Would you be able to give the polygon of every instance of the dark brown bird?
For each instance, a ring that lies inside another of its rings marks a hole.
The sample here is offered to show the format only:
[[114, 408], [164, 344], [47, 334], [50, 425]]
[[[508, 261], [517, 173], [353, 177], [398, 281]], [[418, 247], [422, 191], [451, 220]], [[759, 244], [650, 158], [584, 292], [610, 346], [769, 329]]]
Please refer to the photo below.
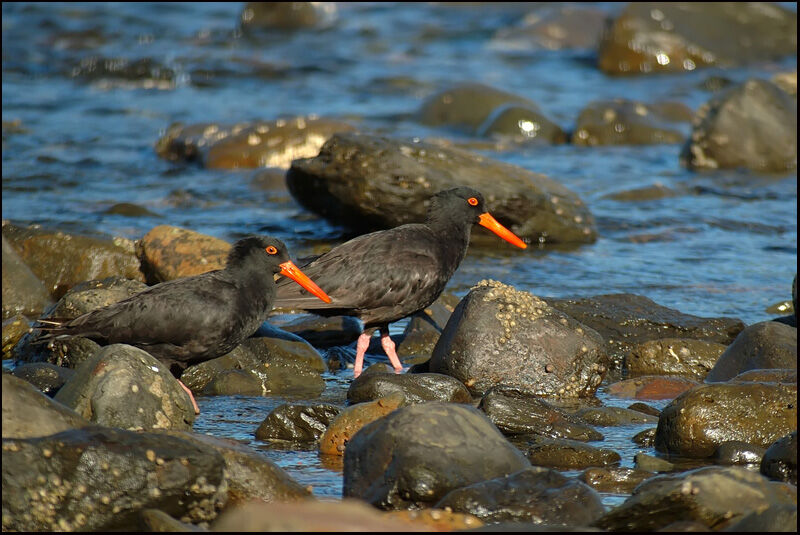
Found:
[[[49, 325], [40, 328], [48, 332], [41, 341], [56, 340], [74, 336], [84, 336], [103, 344], [125, 343], [143, 349], [168, 366], [177, 377], [189, 365], [225, 355], [257, 330], [271, 309], [276, 292], [274, 275], [279, 273], [296, 282], [319, 299], [330, 303], [330, 298], [290, 260], [287, 247], [277, 238], [252, 236], [239, 240], [232, 247], [224, 269], [160, 283], [117, 303], [92, 311], [70, 320], [43, 319], [38, 321]], [[192, 399], [195, 409], [199, 412], [190, 390], [181, 383]]]
[[525, 243], [495, 220], [486, 210], [483, 196], [476, 190], [465, 186], [438, 192], [431, 199], [426, 222], [422, 224], [409, 224], [357, 237], [334, 248], [303, 267], [304, 271], [332, 296], [329, 303], [320, 302], [301, 289], [279, 279], [275, 307], [302, 309], [324, 316], [343, 315], [357, 316], [365, 325], [358, 340], [354, 376], [360, 375], [370, 338], [376, 329], [380, 329], [382, 346], [397, 373], [402, 373], [402, 367], [389, 334], [388, 324], [424, 309], [437, 299], [466, 254], [472, 226], [477, 223], [491, 230], [502, 238], [521, 248], [528, 247]]

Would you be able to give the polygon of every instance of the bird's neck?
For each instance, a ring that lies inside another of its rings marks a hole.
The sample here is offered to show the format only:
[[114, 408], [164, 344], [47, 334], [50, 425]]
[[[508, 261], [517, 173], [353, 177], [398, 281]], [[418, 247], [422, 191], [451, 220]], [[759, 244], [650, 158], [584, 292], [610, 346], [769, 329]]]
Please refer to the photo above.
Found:
[[426, 223], [440, 241], [444, 264], [448, 267], [452, 274], [458, 266], [465, 256], [469, 243], [472, 226], [472, 224], [461, 221], [457, 221], [450, 218], [433, 216], [435, 217], [429, 217]]

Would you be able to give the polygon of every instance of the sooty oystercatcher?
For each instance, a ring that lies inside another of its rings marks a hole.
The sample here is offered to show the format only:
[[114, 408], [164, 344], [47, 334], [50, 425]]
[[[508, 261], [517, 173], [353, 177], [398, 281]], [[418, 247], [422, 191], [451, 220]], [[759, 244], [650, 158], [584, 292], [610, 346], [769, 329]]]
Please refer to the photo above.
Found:
[[[125, 343], [143, 349], [165, 364], [176, 377], [189, 365], [221, 356], [233, 349], [258, 329], [272, 307], [276, 291], [274, 276], [277, 272], [296, 282], [323, 302], [330, 302], [330, 298], [290, 260], [287, 248], [283, 242], [275, 238], [252, 236], [240, 240], [233, 244], [224, 269], [160, 283], [117, 303], [89, 312], [71, 320], [41, 319], [42, 329], [47, 332], [39, 341], [57, 340], [75, 336], [84, 336], [103, 344]], [[190, 391], [181, 381], [181, 386], [188, 392], [196, 412], [200, 412]]]
[[360, 375], [370, 338], [376, 329], [380, 329], [382, 346], [397, 373], [402, 373], [402, 367], [389, 334], [388, 324], [422, 310], [436, 300], [466, 254], [472, 226], [477, 223], [489, 229], [505, 240], [521, 248], [528, 247], [523, 241], [495, 220], [486, 210], [483, 196], [476, 190], [465, 186], [439, 192], [431, 198], [426, 221], [422, 224], [408, 224], [359, 236], [334, 248], [303, 267], [304, 271], [332, 296], [330, 302], [321, 302], [284, 279], [278, 279], [275, 307], [302, 309], [323, 316], [344, 315], [357, 316], [365, 325], [358, 339], [354, 376]]

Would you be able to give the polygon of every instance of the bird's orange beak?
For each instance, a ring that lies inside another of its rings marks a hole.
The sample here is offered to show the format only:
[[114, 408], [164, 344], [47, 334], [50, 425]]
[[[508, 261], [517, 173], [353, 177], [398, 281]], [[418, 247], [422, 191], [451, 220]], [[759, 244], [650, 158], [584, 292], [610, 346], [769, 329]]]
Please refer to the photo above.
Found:
[[331, 303], [331, 298], [316, 284], [307, 276], [291, 261], [288, 261], [280, 264], [281, 270], [280, 274], [285, 276], [293, 280], [318, 298], [327, 303]]
[[516, 246], [524, 249], [528, 246], [521, 239], [512, 232], [503, 226], [492, 216], [487, 212], [480, 215], [480, 219], [479, 224], [490, 230], [503, 239]]

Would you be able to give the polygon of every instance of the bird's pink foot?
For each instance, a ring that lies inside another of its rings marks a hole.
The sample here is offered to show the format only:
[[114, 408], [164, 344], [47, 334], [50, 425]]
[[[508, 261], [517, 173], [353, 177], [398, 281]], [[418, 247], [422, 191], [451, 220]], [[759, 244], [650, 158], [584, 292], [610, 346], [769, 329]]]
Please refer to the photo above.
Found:
[[187, 393], [188, 394], [192, 404], [194, 408], [195, 414], [200, 414], [200, 411], [195, 399], [191, 391], [182, 381], [178, 380], [178, 381], [180, 385]]
[[403, 367], [396, 352], [396, 347], [389, 334], [388, 330], [381, 329], [381, 344], [391, 363], [396, 374], [400, 374], [403, 373]]
[[364, 357], [367, 350], [372, 333], [362, 332], [357, 341], [357, 351], [354, 369], [354, 378], [358, 378], [362, 372]]

